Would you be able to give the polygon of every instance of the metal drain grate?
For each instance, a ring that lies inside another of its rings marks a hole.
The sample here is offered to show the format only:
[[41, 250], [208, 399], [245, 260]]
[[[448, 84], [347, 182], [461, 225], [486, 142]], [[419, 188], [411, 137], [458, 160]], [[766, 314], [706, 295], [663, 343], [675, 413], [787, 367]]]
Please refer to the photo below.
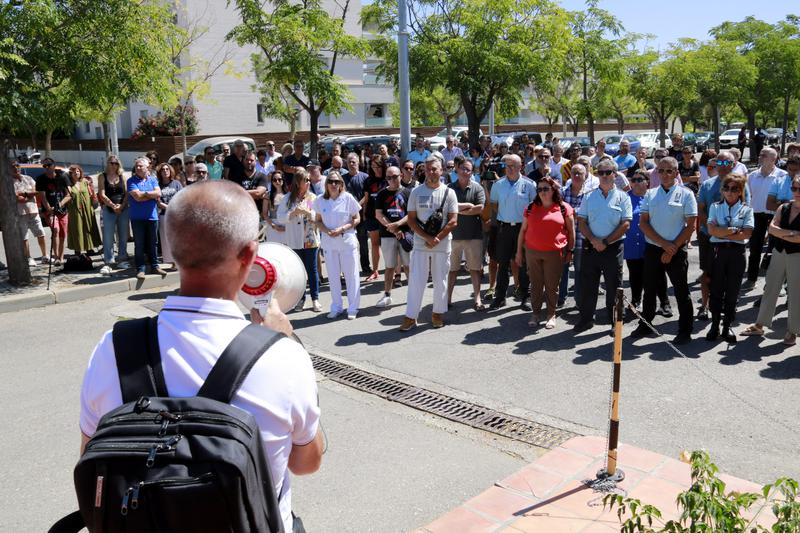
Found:
[[316, 370], [332, 380], [368, 393], [374, 394], [390, 401], [394, 401], [466, 425], [533, 445], [550, 449], [578, 435], [575, 433], [496, 411], [482, 406], [391, 379], [359, 369], [350, 365], [312, 354], [311, 358]]

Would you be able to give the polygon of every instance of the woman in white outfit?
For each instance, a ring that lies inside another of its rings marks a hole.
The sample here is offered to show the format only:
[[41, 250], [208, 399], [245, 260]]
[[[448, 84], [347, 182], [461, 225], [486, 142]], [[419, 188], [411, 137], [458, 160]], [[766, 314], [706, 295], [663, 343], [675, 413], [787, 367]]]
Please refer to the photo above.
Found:
[[284, 195], [288, 193], [288, 187], [284, 182], [283, 173], [278, 170], [274, 170], [270, 177], [270, 189], [263, 201], [262, 208], [262, 216], [266, 225], [266, 241], [285, 244], [285, 227], [277, 221], [277, 216], [278, 207], [283, 199]]
[[321, 234], [321, 245], [324, 251], [332, 302], [328, 318], [335, 318], [344, 311], [343, 306], [340, 275], [344, 274], [348, 299], [347, 319], [352, 320], [356, 318], [360, 302], [359, 263], [359, 245], [356, 235], [355, 228], [360, 222], [359, 212], [360, 206], [357, 200], [350, 194], [344, 190], [344, 182], [339, 172], [331, 171], [327, 177], [323, 196], [316, 198], [313, 209], [316, 214], [316, 224]]

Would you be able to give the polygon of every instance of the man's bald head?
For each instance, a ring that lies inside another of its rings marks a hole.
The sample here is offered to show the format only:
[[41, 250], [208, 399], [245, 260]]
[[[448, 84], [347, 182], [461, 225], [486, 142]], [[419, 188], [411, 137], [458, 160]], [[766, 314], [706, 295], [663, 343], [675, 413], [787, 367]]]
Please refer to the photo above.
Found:
[[226, 260], [237, 256], [247, 244], [257, 239], [259, 227], [259, 215], [254, 202], [247, 192], [241, 186], [229, 181], [208, 181], [195, 183], [179, 192], [170, 202], [166, 222], [167, 239], [178, 268], [213, 270], [224, 265]]

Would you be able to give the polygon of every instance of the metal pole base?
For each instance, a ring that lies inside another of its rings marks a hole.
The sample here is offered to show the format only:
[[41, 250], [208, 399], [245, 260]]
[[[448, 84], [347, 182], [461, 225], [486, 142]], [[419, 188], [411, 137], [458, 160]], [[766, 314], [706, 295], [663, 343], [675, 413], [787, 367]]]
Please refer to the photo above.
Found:
[[597, 472], [596, 477], [597, 481], [607, 481], [615, 483], [619, 483], [625, 479], [625, 474], [623, 470], [617, 468], [614, 474], [612, 475], [609, 474], [606, 469], [602, 469]]

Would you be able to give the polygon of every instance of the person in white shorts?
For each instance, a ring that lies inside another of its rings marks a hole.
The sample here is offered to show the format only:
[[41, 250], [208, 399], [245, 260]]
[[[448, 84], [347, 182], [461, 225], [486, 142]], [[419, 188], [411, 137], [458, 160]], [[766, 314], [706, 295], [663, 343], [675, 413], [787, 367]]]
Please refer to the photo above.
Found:
[[[421, 308], [423, 295], [430, 271], [433, 282], [433, 306], [431, 324], [435, 329], [444, 326], [443, 315], [447, 310], [447, 283], [451, 242], [451, 231], [457, 226], [458, 208], [456, 193], [440, 181], [443, 170], [441, 159], [429, 155], [425, 162], [425, 182], [411, 191], [408, 207], [408, 224], [415, 235], [411, 254], [407, 309], [400, 331], [407, 331], [414, 327]], [[437, 234], [427, 234], [423, 228], [434, 213], [440, 209], [442, 214], [442, 223]]]
[[36, 266], [36, 261], [31, 257], [27, 236], [29, 230], [37, 238], [41, 253], [41, 261], [45, 264], [49, 261], [45, 239], [45, 235], [36, 203], [36, 182], [29, 176], [21, 174], [18, 162], [11, 162], [11, 168], [17, 204], [17, 210], [20, 232], [24, 241], [25, 250], [29, 266]]
[[401, 186], [401, 171], [397, 166], [392, 166], [387, 169], [386, 174], [388, 185], [378, 193], [376, 201], [376, 217], [381, 226], [380, 232], [381, 242], [381, 253], [384, 259], [385, 268], [384, 277], [384, 294], [377, 303], [377, 307], [389, 307], [392, 303], [391, 292], [394, 282], [394, 277], [397, 267], [403, 267], [407, 280], [409, 275], [410, 254], [403, 247], [401, 243], [410, 230], [407, 224], [407, 208], [411, 190]]
[[331, 306], [328, 318], [334, 319], [343, 312], [340, 276], [344, 274], [348, 300], [347, 319], [352, 320], [356, 318], [360, 303], [360, 290], [358, 265], [359, 255], [359, 246], [355, 230], [360, 221], [360, 206], [357, 200], [344, 189], [344, 182], [339, 172], [333, 171], [326, 177], [324, 194], [314, 200], [315, 221], [321, 237], [321, 246], [325, 254], [325, 263], [327, 267], [331, 297]]
[[477, 311], [483, 311], [485, 307], [481, 300], [480, 292], [482, 268], [483, 236], [481, 215], [483, 211], [486, 197], [483, 187], [479, 184], [472, 180], [473, 164], [471, 160], [457, 157], [455, 161], [458, 180], [448, 186], [455, 192], [458, 202], [459, 218], [457, 227], [452, 232], [452, 242], [448, 286], [448, 307], [452, 301], [452, 296], [458, 272], [461, 267], [461, 261], [462, 255], [466, 260], [466, 265], [471, 277], [473, 292], [473, 308]]

